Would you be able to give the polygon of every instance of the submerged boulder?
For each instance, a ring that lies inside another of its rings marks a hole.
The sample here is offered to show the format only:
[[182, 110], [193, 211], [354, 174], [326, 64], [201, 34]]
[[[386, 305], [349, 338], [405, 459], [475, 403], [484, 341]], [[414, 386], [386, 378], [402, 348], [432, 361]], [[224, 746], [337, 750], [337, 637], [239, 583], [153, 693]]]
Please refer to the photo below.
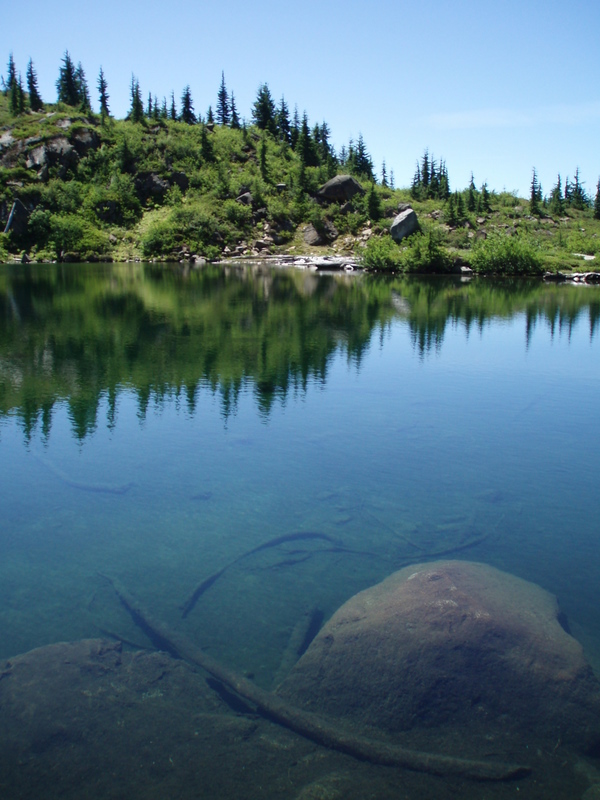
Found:
[[501, 730], [507, 742], [514, 734], [527, 741], [567, 742], [587, 751], [595, 750], [600, 740], [600, 686], [584, 657], [581, 645], [561, 627], [556, 598], [538, 586], [480, 563], [449, 561], [410, 566], [395, 573], [381, 583], [354, 596], [332, 616], [277, 691], [301, 707], [392, 733], [445, 728], [449, 735], [465, 743]]

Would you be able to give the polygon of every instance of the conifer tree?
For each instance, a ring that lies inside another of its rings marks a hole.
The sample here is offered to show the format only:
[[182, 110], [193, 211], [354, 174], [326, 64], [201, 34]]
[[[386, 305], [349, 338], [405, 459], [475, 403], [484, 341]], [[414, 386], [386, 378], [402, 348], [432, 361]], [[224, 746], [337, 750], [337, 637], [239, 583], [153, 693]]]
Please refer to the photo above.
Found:
[[222, 70], [222, 77], [218, 95], [216, 110], [216, 118], [218, 123], [222, 125], [229, 125], [231, 117], [230, 114], [230, 102], [228, 93], [226, 87], [224, 73]]
[[347, 149], [345, 145], [342, 145], [341, 149], [340, 150], [338, 158], [339, 160], [340, 166], [344, 167], [347, 163], [348, 159], [348, 153]]
[[600, 177], [597, 185], [597, 189], [595, 198], [593, 215], [594, 219], [600, 220]]
[[233, 92], [231, 92], [230, 99], [230, 127], [233, 129], [241, 129], [240, 121], [236, 106]]
[[322, 162], [326, 163], [328, 159], [333, 158], [334, 156], [333, 150], [330, 144], [330, 139], [331, 133], [328, 125], [324, 120], [319, 129], [319, 153], [321, 161]]
[[169, 114], [169, 118], [174, 121], [178, 118], [175, 102], [174, 93], [173, 91], [171, 94], [171, 105]]
[[161, 111], [158, 103], [158, 99], [156, 95], [154, 95], [153, 110], [153, 119], [157, 121], [159, 120], [161, 115]]
[[165, 96], [163, 96], [163, 100], [160, 112], [160, 118], [164, 120], [168, 119], [168, 115], [167, 100]]
[[276, 126], [279, 138], [288, 144], [291, 144], [291, 125], [289, 115], [289, 110], [286, 102], [283, 95], [282, 96], [279, 107], [276, 113]]
[[97, 83], [97, 87], [99, 94], [100, 110], [100, 114], [103, 122], [110, 114], [108, 103], [109, 97], [107, 91], [107, 84], [102, 66], [100, 70]]
[[151, 118], [153, 114], [153, 99], [152, 94], [153, 93], [149, 92], [146, 111], [146, 117]]
[[6, 80], [3, 80], [4, 89], [7, 94], [10, 92], [17, 78], [15, 64], [12, 51], [9, 55], [9, 59], [7, 67], [7, 76]]
[[490, 198], [489, 192], [487, 187], [487, 183], [483, 183], [481, 188], [480, 193], [478, 200], [478, 211], [488, 213], [491, 211]]
[[75, 74], [78, 98], [80, 108], [83, 112], [87, 112], [91, 111], [91, 103], [87, 81], [81, 62], [79, 62]]
[[477, 197], [477, 193], [474, 181], [474, 177], [472, 171], [470, 181], [467, 192], [467, 210], [470, 212], [474, 212], [476, 208]]
[[77, 78], [75, 66], [68, 51], [65, 51], [59, 73], [59, 77], [56, 83], [58, 97], [58, 101], [74, 107], [78, 106], [80, 102], [79, 88]]
[[393, 191], [395, 189], [394, 172], [392, 169], [390, 172], [390, 187]]
[[22, 82], [21, 73], [12, 81], [10, 93], [10, 111], [15, 116], [24, 113], [25, 107], [25, 95]]
[[380, 220], [382, 213], [381, 200], [375, 186], [375, 182], [372, 182], [367, 197], [367, 209], [369, 218], [375, 221]]
[[276, 132], [275, 123], [275, 106], [267, 82], [259, 86], [256, 99], [253, 105], [252, 114], [253, 121], [259, 129], [268, 131], [274, 134]]
[[144, 111], [140, 87], [139, 82], [132, 73], [131, 85], [130, 89], [131, 105], [128, 117], [130, 119], [135, 123], [142, 122], [144, 118]]
[[206, 125], [202, 123], [201, 128], [201, 146], [200, 148], [201, 152], [201, 156], [204, 161], [212, 161], [214, 156], [213, 157], [213, 152], [212, 143], [209, 138], [207, 131]]
[[305, 166], [318, 166], [318, 159], [313, 138], [312, 138], [308, 122], [308, 116], [304, 111], [299, 135], [296, 147], [296, 151]]
[[180, 120], [189, 125], [196, 124], [197, 120], [193, 107], [190, 87], [187, 85], [183, 91], [181, 99], [181, 105]]
[[387, 188], [388, 184], [387, 173], [385, 159], [382, 164], [381, 175], [381, 185]]
[[361, 132], [357, 142], [355, 157], [354, 159], [355, 165], [355, 172], [360, 176], [362, 176], [374, 182], [373, 166], [371, 158], [367, 151], [365, 143]]
[[421, 174], [421, 183], [424, 189], [425, 196], [429, 195], [428, 194], [428, 190], [430, 179], [429, 154], [427, 148], [424, 153], [422, 158], [420, 176]]
[[564, 213], [564, 203], [562, 195], [561, 177], [559, 173], [557, 178], [557, 182], [552, 189], [550, 197], [550, 204], [549, 206], [550, 212], [558, 216], [562, 216]]
[[537, 176], [536, 168], [533, 168], [532, 178], [530, 186], [530, 215], [539, 215], [540, 213], [539, 203], [541, 194], [541, 188]]
[[209, 106], [207, 113], [206, 123], [209, 125], [214, 125], [214, 118], [212, 108], [212, 106]]
[[575, 172], [570, 201], [571, 206], [578, 210], [583, 210], [587, 205], [588, 199], [579, 176], [579, 170], [578, 166]]
[[32, 111], [39, 111], [43, 109], [43, 102], [39, 93], [36, 73], [34, 69], [32, 60], [30, 57], [28, 64], [26, 76], [29, 96], [29, 104]]
[[421, 172], [419, 163], [417, 160], [416, 165], [415, 172], [412, 179], [410, 192], [413, 199], [419, 199], [421, 195], [422, 184], [421, 179]]

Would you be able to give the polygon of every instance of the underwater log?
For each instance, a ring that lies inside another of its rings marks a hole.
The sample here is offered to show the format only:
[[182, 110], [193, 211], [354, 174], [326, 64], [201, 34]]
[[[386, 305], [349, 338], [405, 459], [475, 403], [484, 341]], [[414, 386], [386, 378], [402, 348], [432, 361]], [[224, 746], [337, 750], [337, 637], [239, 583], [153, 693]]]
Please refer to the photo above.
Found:
[[201, 668], [247, 701], [252, 703], [263, 716], [284, 726], [320, 745], [343, 752], [358, 759], [379, 765], [399, 767], [437, 775], [452, 775], [481, 780], [502, 781], [524, 776], [531, 771], [528, 766], [472, 760], [418, 751], [356, 734], [313, 713], [301, 710], [282, 698], [257, 686], [250, 681], [224, 666], [197, 646], [152, 617], [117, 579], [105, 576], [112, 585], [121, 603], [135, 622], [151, 639], [155, 645]]

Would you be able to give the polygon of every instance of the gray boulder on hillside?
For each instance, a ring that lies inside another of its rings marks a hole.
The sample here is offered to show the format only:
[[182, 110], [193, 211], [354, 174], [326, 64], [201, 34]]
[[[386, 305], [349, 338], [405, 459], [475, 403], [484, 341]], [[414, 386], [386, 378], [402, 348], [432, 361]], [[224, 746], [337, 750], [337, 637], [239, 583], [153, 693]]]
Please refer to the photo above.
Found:
[[359, 182], [353, 177], [349, 175], [337, 175], [326, 183], [318, 190], [317, 195], [320, 198], [329, 201], [337, 201], [344, 202], [349, 200], [357, 194], [364, 194], [365, 191]]
[[417, 216], [415, 212], [412, 208], [408, 207], [396, 216], [390, 228], [390, 233], [394, 240], [398, 242], [415, 232], [419, 230], [419, 224]]

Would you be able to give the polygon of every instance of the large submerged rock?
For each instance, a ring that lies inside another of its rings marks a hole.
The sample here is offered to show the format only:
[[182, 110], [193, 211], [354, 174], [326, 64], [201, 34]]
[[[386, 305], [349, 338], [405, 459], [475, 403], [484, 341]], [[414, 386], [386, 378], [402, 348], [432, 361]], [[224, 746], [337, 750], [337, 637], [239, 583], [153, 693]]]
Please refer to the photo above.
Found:
[[580, 644], [561, 627], [556, 599], [540, 587], [486, 565], [458, 560], [417, 565], [400, 570], [379, 584], [354, 596], [329, 620], [278, 690], [282, 695], [305, 708], [396, 733], [409, 730], [442, 728], [453, 730], [462, 741], [501, 730], [508, 742], [513, 733], [529, 741], [571, 744], [588, 751], [596, 749], [600, 738], [600, 687], [584, 657]]

